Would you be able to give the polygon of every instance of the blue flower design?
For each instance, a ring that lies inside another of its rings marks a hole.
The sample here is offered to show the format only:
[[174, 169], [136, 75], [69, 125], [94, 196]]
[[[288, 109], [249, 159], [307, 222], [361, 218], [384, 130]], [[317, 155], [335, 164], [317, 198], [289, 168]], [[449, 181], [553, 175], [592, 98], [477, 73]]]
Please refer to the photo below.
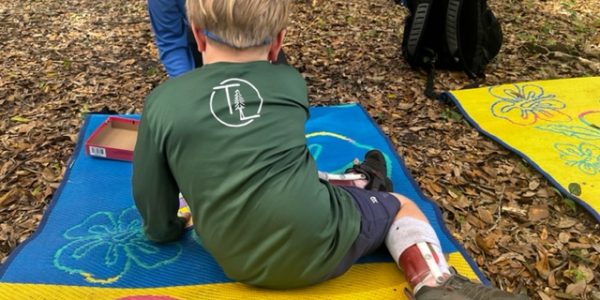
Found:
[[593, 175], [600, 174], [600, 147], [587, 143], [583, 143], [578, 146], [570, 144], [558, 143], [554, 145], [555, 149], [559, 151], [560, 155], [560, 158], [564, 160], [568, 166], [574, 166], [586, 174]]
[[573, 119], [561, 111], [566, 107], [566, 104], [557, 99], [554, 94], [544, 94], [543, 88], [536, 85], [528, 84], [518, 85], [516, 84], [511, 87], [501, 86], [490, 87], [487, 91], [499, 101], [494, 102], [491, 107], [491, 111], [493, 115], [499, 118], [505, 119], [517, 125], [531, 125], [535, 123], [539, 120], [554, 122], [567, 122]]
[[178, 259], [182, 252], [182, 246], [176, 243], [158, 246], [150, 241], [143, 235], [140, 216], [133, 206], [121, 212], [117, 220], [111, 212], [99, 212], [90, 216], [81, 224], [71, 228], [64, 233], [63, 237], [70, 242], [55, 253], [54, 260], [55, 267], [71, 274], [79, 274], [87, 281], [93, 283], [108, 284], [116, 282], [128, 272], [133, 264], [146, 269], [154, 269], [171, 263]]

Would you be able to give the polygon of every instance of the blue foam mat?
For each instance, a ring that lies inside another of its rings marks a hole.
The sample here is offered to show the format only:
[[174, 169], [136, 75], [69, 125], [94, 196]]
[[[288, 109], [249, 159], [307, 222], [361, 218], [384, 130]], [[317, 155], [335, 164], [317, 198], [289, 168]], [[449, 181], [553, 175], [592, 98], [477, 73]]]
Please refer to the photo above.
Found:
[[[159, 247], [146, 240], [141, 231], [139, 215], [134, 207], [131, 192], [131, 163], [89, 157], [85, 153], [83, 142], [108, 116], [104, 115], [89, 115], [82, 128], [80, 138], [67, 172], [36, 233], [16, 250], [0, 270], [0, 282], [54, 284], [85, 286], [126, 287], [160, 287], [231, 282], [190, 231], [178, 242]], [[329, 107], [315, 107], [310, 109], [311, 116], [306, 128], [308, 144], [320, 170], [330, 172], [339, 172], [345, 170], [355, 158], [362, 158], [367, 151], [374, 148], [382, 150], [386, 156], [396, 191], [414, 200], [428, 217], [439, 236], [444, 253], [460, 251], [484, 284], [489, 282], [461, 246], [457, 244], [442, 224], [440, 210], [423, 196], [389, 141], [361, 106], [355, 104]], [[384, 251], [361, 259], [360, 263], [379, 261], [391, 261], [391, 257]], [[190, 270], [202, 270], [202, 272], [190, 272]], [[139, 116], [126, 115], [132, 119]], [[141, 275], [147, 280], [139, 281]]]

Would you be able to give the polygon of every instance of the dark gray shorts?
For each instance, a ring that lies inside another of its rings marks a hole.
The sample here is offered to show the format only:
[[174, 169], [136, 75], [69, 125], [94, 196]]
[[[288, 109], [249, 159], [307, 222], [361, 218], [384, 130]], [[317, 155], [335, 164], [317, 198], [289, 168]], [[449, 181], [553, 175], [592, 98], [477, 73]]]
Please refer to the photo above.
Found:
[[360, 258], [373, 252], [379, 248], [384, 242], [388, 232], [400, 208], [400, 202], [396, 197], [389, 193], [366, 190], [354, 187], [344, 186], [339, 186], [348, 192], [352, 197], [361, 215], [361, 225], [359, 235], [342, 261], [334, 271], [324, 277], [323, 280], [334, 278], [343, 274]]

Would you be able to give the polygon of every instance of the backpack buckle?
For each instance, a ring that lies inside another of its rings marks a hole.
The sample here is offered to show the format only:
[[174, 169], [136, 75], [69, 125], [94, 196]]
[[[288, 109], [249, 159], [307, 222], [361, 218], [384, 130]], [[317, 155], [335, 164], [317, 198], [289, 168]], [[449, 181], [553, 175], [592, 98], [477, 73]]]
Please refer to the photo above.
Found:
[[433, 50], [429, 48], [424, 48], [423, 51], [425, 54], [422, 60], [425, 65], [428, 65], [432, 67], [434, 66], [438, 59], [438, 57], [437, 53]]

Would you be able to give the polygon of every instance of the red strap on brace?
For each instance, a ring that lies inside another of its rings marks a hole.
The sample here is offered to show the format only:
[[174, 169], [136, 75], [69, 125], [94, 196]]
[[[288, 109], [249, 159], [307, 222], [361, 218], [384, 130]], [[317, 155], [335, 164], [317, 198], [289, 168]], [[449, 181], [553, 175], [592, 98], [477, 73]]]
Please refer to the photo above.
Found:
[[[414, 288], [425, 279], [431, 272], [420, 250], [416, 244], [414, 244], [408, 248], [400, 255], [399, 262], [400, 267], [404, 270], [405, 276], [409, 283], [412, 288]], [[436, 263], [439, 263], [439, 258], [435, 250], [431, 251]]]
[[356, 185], [356, 180], [329, 180], [329, 184], [330, 183], [334, 185], [341, 186], [349, 186], [358, 187], [360, 186]]

